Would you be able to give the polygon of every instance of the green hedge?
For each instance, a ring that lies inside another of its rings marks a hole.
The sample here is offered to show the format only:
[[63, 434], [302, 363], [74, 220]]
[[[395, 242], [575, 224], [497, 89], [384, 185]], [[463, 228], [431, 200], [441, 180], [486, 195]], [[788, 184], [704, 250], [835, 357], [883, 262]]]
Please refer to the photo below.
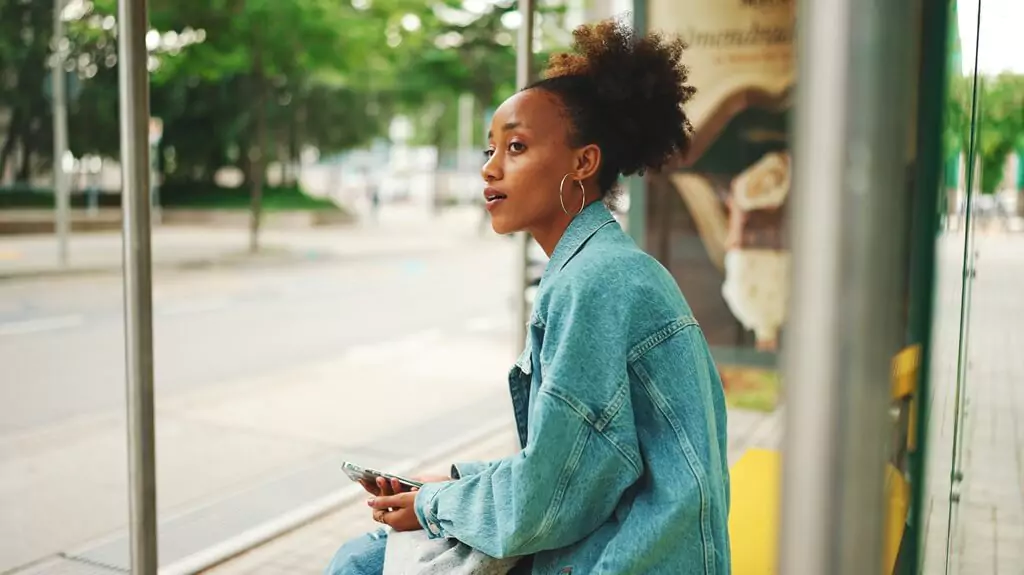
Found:
[[[167, 183], [159, 189], [160, 206], [167, 208], [212, 209], [248, 209], [250, 205], [250, 191], [248, 187], [238, 188], [227, 188], [211, 184], [190, 182], [186, 183]], [[265, 186], [262, 205], [265, 211], [318, 210], [341, 210], [338, 206], [326, 199], [311, 197], [295, 186]], [[54, 205], [52, 188], [0, 187], [0, 209], [51, 209]], [[120, 206], [121, 198], [119, 193], [101, 192], [96, 200], [100, 208], [115, 208]], [[85, 208], [88, 204], [88, 196], [82, 192], [75, 192], [70, 195], [73, 208]]]

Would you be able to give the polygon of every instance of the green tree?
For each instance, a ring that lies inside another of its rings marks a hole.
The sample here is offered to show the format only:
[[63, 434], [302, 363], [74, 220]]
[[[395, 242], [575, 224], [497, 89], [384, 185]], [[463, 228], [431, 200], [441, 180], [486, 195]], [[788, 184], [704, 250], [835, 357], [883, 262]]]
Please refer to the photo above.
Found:
[[[1005, 165], [1009, 155], [1024, 144], [1024, 76], [1005, 73], [993, 78], [978, 78], [974, 131], [976, 151], [976, 166], [980, 171], [981, 193], [994, 194], [1003, 179]], [[970, 148], [972, 128], [972, 102], [974, 98], [974, 78], [955, 75], [952, 80], [946, 114], [945, 147], [950, 153], [967, 153]]]
[[[442, 165], [444, 152], [455, 149], [458, 130], [458, 103], [461, 95], [471, 94], [476, 111], [491, 110], [515, 91], [517, 17], [518, 3], [506, 0], [481, 5], [479, 10], [471, 12], [459, 0], [412, 4], [408, 12], [394, 14], [387, 31], [389, 44], [394, 47], [390, 54], [391, 68], [394, 72], [387, 89], [394, 92], [397, 108], [415, 119], [416, 129], [415, 141], [437, 149], [437, 169]], [[541, 3], [537, 12], [557, 26], [564, 8]], [[542, 27], [536, 32], [542, 44], [559, 45], [558, 40], [545, 35]], [[544, 52], [535, 55], [537, 66], [547, 59]], [[474, 143], [483, 130], [473, 129]], [[482, 113], [474, 119], [474, 129], [482, 120]]]
[[[286, 161], [294, 159], [303, 145], [313, 143], [329, 148], [346, 148], [363, 142], [382, 130], [379, 115], [366, 115], [368, 96], [352, 88], [353, 79], [365, 74], [368, 55], [383, 43], [383, 24], [377, 16], [350, 3], [324, 0], [152, 0], [150, 14], [151, 34], [152, 112], [163, 119], [166, 127], [160, 156], [163, 168], [170, 178], [210, 180], [220, 167], [231, 164], [241, 168], [251, 192], [250, 249], [258, 250], [266, 165], [276, 159]], [[109, 27], [102, 26], [115, 14], [116, 0], [95, 0], [93, 13], [82, 26], [93, 34], [89, 42], [82, 42], [83, 51], [103, 51], [114, 44]], [[91, 117], [102, 118], [101, 110], [116, 93], [116, 81], [111, 85], [107, 74], [97, 74], [86, 102]], [[92, 58], [110, 64], [111, 53], [98, 53]], [[117, 127], [104, 119], [103, 125]]]
[[47, 152], [52, 145], [51, 114], [50, 107], [43, 90], [48, 83], [49, 70], [46, 63], [50, 55], [50, 39], [53, 28], [52, 3], [2, 1], [0, 5], [0, 77], [3, 83], [0, 93], [0, 110], [6, 111], [8, 118], [7, 130], [0, 145], [0, 180], [4, 177], [16, 150], [22, 150], [20, 160], [13, 170], [15, 181], [27, 181], [35, 170], [49, 162], [52, 152]]
[[275, 147], [270, 141], [272, 115], [281, 102], [292, 102], [295, 93], [304, 96], [320, 82], [342, 84], [359, 66], [373, 46], [377, 25], [349, 3], [330, 0], [219, 0], [212, 2], [204, 0], [162, 0], [153, 4], [152, 21], [158, 28], [177, 29], [190, 25], [209, 26], [216, 33], [208, 33], [205, 41], [168, 58], [163, 70], [154, 76], [155, 83], [166, 82], [168, 78], [202, 77], [215, 82], [237, 83], [232, 95], [243, 115], [240, 124], [240, 161], [251, 189], [250, 249], [257, 252], [262, 214], [262, 196], [267, 164]]

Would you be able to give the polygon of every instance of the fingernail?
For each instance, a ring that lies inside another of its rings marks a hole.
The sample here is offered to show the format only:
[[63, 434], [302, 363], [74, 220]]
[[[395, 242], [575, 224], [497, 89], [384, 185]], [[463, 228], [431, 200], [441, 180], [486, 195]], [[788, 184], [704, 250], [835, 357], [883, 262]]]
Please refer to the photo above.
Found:
[[367, 505], [372, 507], [375, 502], [375, 498], [372, 497], [367, 500]]

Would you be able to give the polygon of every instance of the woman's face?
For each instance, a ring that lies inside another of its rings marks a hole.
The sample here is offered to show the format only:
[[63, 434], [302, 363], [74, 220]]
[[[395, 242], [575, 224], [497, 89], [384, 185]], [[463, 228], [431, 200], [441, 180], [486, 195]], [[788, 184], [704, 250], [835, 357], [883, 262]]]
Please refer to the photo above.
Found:
[[[492, 218], [492, 227], [500, 235], [524, 230], [530, 232], [549, 254], [582, 203], [583, 197], [576, 179], [588, 184], [587, 202], [599, 198], [594, 182], [601, 152], [593, 145], [573, 149], [569, 144], [569, 124], [557, 96], [539, 88], [516, 93], [496, 110], [491, 123], [486, 162], [481, 170], [486, 186], [484, 193], [487, 208]], [[563, 190], [565, 206], [572, 215], [564, 213], [559, 198], [559, 184], [568, 173]]]

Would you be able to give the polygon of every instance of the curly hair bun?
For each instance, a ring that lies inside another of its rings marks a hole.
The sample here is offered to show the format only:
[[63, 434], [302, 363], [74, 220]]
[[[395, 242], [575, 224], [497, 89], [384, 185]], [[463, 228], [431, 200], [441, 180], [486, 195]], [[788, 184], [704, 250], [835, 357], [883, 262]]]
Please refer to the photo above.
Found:
[[595, 135], [616, 174], [631, 175], [647, 169], [660, 169], [676, 154], [687, 150], [693, 129], [682, 108], [697, 91], [687, 83], [689, 70], [681, 61], [686, 45], [681, 39], [654, 33], [638, 36], [628, 24], [614, 20], [606, 20], [598, 23], [580, 26], [574, 30], [572, 51], [551, 56], [542, 83], [554, 86], [579, 78], [594, 92], [583, 102], [572, 96], [566, 106], [594, 108], [589, 114], [571, 110], [574, 123], [579, 124], [581, 120], [604, 124], [601, 126], [575, 126], [578, 133]]

